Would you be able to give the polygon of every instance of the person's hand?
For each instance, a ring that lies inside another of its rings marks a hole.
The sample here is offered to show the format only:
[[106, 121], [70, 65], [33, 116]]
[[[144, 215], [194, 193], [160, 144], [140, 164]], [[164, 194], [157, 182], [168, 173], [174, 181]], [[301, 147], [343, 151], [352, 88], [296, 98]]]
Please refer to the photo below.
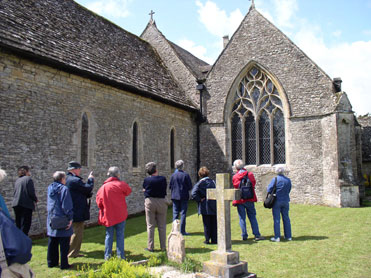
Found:
[[94, 179], [93, 172], [94, 171], [91, 171], [88, 177], [89, 180], [91, 178]]
[[71, 228], [72, 224], [73, 221], [71, 219], [70, 222], [66, 229], [67, 230]]

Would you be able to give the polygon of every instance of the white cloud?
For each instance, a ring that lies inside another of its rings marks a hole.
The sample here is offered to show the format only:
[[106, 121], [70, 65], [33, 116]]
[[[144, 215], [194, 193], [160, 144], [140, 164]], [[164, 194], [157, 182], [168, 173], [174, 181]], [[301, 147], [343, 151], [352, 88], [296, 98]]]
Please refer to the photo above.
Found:
[[292, 28], [293, 26], [292, 19], [295, 13], [298, 9], [298, 6], [296, 0], [273, 0], [273, 3], [275, 8], [275, 12], [277, 20], [277, 24], [282, 27], [287, 27]]
[[338, 38], [342, 35], [342, 31], [341, 30], [337, 30], [333, 32], [332, 31], [332, 35], [337, 38]]
[[212, 34], [219, 37], [221, 39], [224, 35], [228, 35], [231, 37], [237, 28], [240, 24], [243, 18], [244, 17], [239, 9], [232, 11], [228, 17], [227, 13], [223, 10], [222, 10], [213, 2], [209, 0], [204, 4], [200, 1], [196, 0], [196, 4], [199, 8], [198, 10], [200, 22], [204, 24], [208, 31]]
[[207, 50], [204, 46], [198, 45], [197, 45], [192, 41], [184, 38], [184, 39], [177, 41], [177, 45], [185, 49], [194, 55], [198, 58], [210, 64], [212, 64], [214, 60], [214, 59], [209, 57], [206, 55], [207, 51]]
[[92, 1], [86, 4], [86, 7], [91, 10], [98, 14], [105, 16], [111, 16], [117, 18], [122, 18], [126, 17], [130, 14], [127, 8], [128, 4], [131, 0], [102, 0], [100, 1]]
[[341, 43], [331, 46], [326, 45], [321, 35], [317, 32], [308, 28], [303, 28], [294, 36], [294, 40], [299, 47], [317, 64], [332, 78], [337, 77], [341, 77], [343, 82], [342, 85], [342, 90], [346, 92], [351, 103], [354, 111], [359, 115], [365, 114], [371, 112], [371, 96], [369, 88], [371, 68], [371, 41], [360, 41], [349, 43]]

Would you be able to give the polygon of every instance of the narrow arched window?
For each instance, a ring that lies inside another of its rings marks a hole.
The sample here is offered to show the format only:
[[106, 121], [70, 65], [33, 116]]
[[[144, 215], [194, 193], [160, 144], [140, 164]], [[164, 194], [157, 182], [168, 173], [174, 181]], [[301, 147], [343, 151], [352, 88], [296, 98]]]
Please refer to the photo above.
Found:
[[236, 159], [243, 159], [246, 164], [252, 165], [285, 163], [285, 127], [282, 102], [276, 87], [270, 77], [257, 66], [253, 66], [241, 80], [234, 94], [232, 111], [230, 116], [231, 130], [231, 157], [233, 162]]
[[86, 113], [83, 113], [81, 127], [81, 153], [80, 162], [82, 166], [88, 166], [88, 153], [89, 125], [88, 117]]
[[171, 169], [174, 169], [175, 167], [175, 142], [174, 129], [171, 129], [170, 136], [170, 165]]
[[132, 129], [132, 167], [134, 167], [134, 168], [138, 167], [138, 127], [136, 122], [134, 122]]

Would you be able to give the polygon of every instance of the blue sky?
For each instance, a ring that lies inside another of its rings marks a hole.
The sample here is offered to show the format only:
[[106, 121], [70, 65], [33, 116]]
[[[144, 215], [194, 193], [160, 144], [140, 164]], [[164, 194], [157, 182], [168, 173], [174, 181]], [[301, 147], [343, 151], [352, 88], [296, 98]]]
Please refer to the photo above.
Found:
[[[371, 0], [255, 0], [256, 9], [280, 29], [332, 78], [341, 77], [343, 81], [342, 88], [347, 94], [357, 115], [363, 115], [371, 112]], [[118, 25], [128, 31], [139, 36], [146, 26], [150, 18], [149, 13], [152, 9], [155, 13], [154, 19], [159, 30], [171, 41], [186, 49], [201, 59], [211, 64], [215, 61], [222, 49], [222, 37], [227, 34], [231, 37], [248, 11], [251, 4], [250, 0], [75, 0], [75, 1]]]

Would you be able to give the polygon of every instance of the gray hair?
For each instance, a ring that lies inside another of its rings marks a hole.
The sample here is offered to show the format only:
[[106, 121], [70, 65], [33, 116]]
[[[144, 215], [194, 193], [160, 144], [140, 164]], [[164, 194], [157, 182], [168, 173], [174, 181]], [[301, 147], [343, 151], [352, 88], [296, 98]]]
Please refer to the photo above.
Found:
[[285, 168], [282, 166], [276, 166], [275, 169], [275, 173], [279, 175], [283, 175], [285, 172]]
[[238, 159], [234, 161], [233, 166], [235, 166], [237, 170], [240, 170], [244, 168], [244, 164], [242, 160], [240, 159]]
[[154, 162], [150, 162], [145, 165], [146, 172], [150, 175], [154, 174], [156, 171], [156, 163]]
[[4, 170], [0, 168], [0, 182], [5, 179], [7, 175], [5, 171]]
[[183, 160], [179, 160], [175, 162], [175, 165], [176, 169], [181, 170], [182, 170], [184, 165], [184, 161]]
[[54, 181], [59, 182], [61, 182], [63, 178], [67, 177], [66, 176], [66, 173], [62, 171], [56, 171], [53, 175], [53, 177]]
[[118, 167], [114, 166], [112, 168], [111, 166], [108, 170], [107, 176], [114, 177], [119, 177], [120, 175], [120, 171]]

